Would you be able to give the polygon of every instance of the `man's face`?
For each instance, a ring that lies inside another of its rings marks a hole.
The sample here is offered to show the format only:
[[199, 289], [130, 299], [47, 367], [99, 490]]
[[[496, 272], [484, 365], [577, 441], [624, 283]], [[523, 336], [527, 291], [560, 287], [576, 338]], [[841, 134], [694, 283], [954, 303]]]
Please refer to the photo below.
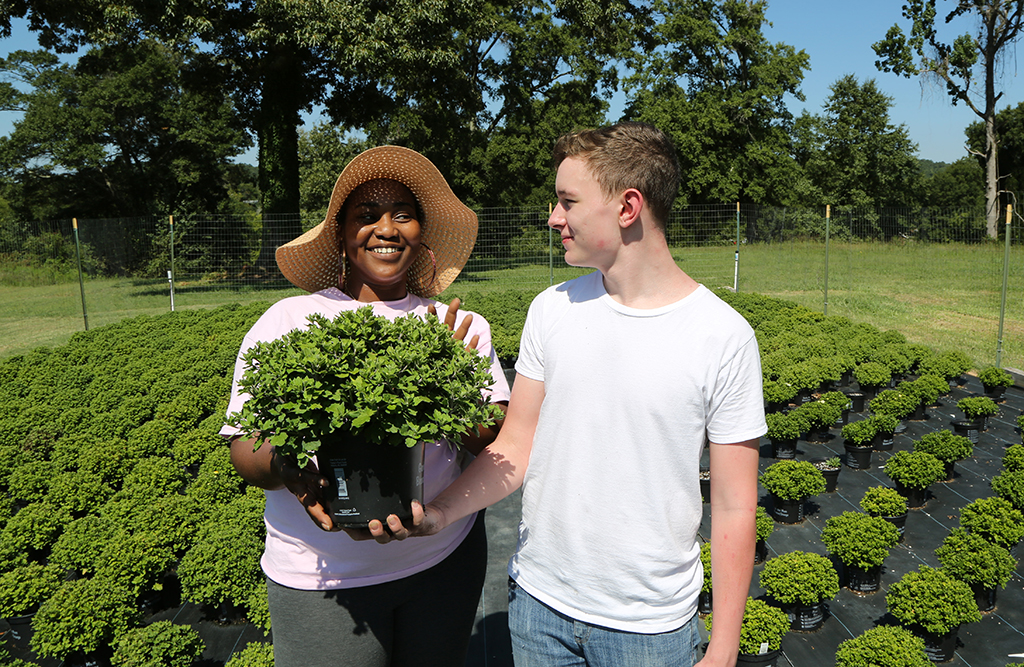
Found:
[[559, 166], [556, 177], [556, 193], [558, 201], [549, 218], [548, 225], [560, 234], [565, 251], [565, 260], [569, 265], [596, 268], [602, 271], [613, 262], [615, 255], [622, 244], [618, 219], [620, 208], [614, 198], [607, 198], [585, 162], [577, 158], [566, 158]]

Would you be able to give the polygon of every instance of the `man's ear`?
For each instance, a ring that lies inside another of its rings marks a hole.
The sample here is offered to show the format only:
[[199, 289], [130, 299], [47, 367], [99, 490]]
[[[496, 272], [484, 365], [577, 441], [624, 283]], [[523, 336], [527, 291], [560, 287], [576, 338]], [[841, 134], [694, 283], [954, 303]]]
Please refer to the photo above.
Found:
[[642, 193], [633, 187], [624, 191], [621, 196], [621, 206], [619, 220], [620, 227], [624, 229], [629, 227], [636, 223], [640, 218], [640, 213], [644, 203], [644, 199]]

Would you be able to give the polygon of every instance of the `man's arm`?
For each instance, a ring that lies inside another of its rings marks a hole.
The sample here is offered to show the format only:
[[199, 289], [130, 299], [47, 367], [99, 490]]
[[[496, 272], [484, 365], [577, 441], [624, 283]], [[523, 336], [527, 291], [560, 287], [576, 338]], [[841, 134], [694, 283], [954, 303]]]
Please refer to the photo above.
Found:
[[413, 503], [413, 525], [406, 529], [396, 515], [387, 517], [387, 530], [377, 519], [370, 522], [369, 529], [373, 538], [382, 543], [395, 539], [434, 534], [454, 522], [501, 500], [520, 487], [527, 467], [544, 395], [544, 383], [518, 374], [514, 383], [506, 417], [498, 435], [451, 485], [423, 509]]
[[758, 439], [738, 443], [710, 445], [711, 496], [711, 549], [714, 628], [704, 659], [698, 664], [703, 667], [735, 664], [738, 648], [741, 624], [753, 571], [757, 493]]

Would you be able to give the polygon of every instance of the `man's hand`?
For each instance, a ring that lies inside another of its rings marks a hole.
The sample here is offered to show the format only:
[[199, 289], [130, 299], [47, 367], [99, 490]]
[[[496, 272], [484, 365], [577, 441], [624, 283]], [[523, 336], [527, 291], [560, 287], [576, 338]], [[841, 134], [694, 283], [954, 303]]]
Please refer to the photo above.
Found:
[[370, 521], [366, 529], [344, 529], [354, 540], [363, 541], [372, 539], [382, 544], [397, 540], [401, 541], [409, 537], [416, 537], [436, 534], [444, 527], [443, 514], [436, 508], [429, 505], [425, 508], [417, 501], [412, 501], [412, 508], [413, 517], [410, 527], [404, 526], [397, 516], [393, 514], [387, 517], [386, 522], [375, 519]]
[[300, 469], [294, 461], [280, 454], [275, 450], [271, 457], [271, 466], [284, 485], [301, 503], [312, 521], [323, 530], [332, 532], [340, 530], [340, 527], [335, 527], [328, 511], [324, 490], [329, 487], [329, 483], [311, 462], [304, 468]]
[[[460, 299], [454, 298], [450, 303], [448, 307], [444, 322], [449, 329], [453, 331], [453, 337], [457, 340], [464, 340], [468, 332], [473, 319], [472, 314], [466, 316], [456, 330], [455, 325], [457, 317], [457, 313], [461, 305]], [[470, 340], [466, 346], [472, 349], [476, 349], [479, 341], [479, 335], [474, 335]], [[428, 308], [428, 312], [436, 316], [436, 309], [432, 303]]]

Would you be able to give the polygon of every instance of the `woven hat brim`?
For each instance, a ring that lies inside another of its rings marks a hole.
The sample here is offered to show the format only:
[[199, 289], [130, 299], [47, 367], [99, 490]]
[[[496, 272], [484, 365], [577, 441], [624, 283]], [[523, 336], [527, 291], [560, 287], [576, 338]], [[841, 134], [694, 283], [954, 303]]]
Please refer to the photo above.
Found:
[[409, 272], [407, 283], [408, 289], [419, 296], [430, 298], [445, 290], [458, 276], [472, 252], [477, 235], [478, 223], [476, 214], [456, 197], [439, 171], [426, 157], [410, 149], [397, 146], [381, 146], [366, 151], [355, 157], [344, 169], [336, 182], [324, 221], [299, 237], [277, 249], [276, 260], [283, 275], [291, 282], [307, 292], [314, 292], [339, 285], [339, 247], [336, 217], [348, 195], [361, 184], [376, 179], [390, 179], [403, 183], [415, 196], [423, 213], [421, 224], [421, 240], [433, 253], [433, 262], [425, 248], [421, 248]]

